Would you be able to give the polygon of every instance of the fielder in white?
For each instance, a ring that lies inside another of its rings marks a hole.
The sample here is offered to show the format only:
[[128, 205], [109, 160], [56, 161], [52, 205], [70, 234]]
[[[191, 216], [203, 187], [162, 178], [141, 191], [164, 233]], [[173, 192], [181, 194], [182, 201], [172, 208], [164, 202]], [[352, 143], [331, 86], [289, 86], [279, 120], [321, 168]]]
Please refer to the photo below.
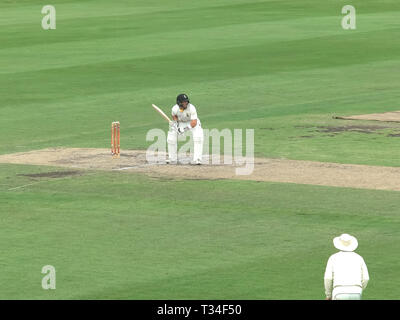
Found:
[[177, 98], [176, 103], [172, 108], [172, 120], [170, 123], [170, 127], [167, 138], [168, 148], [168, 158], [167, 163], [173, 164], [177, 164], [177, 157], [178, 135], [183, 135], [189, 132], [192, 134], [193, 140], [193, 148], [194, 146], [192, 164], [200, 165], [202, 160], [203, 146], [203, 131], [200, 120], [197, 115], [197, 112], [195, 106], [191, 104], [187, 95], [185, 94], [180, 94]]
[[363, 258], [353, 251], [357, 248], [358, 242], [356, 238], [347, 234], [342, 234], [341, 236], [334, 238], [333, 243], [334, 245], [340, 252], [333, 254], [329, 259], [326, 268], [324, 278], [325, 292], [327, 300], [361, 300], [362, 292], [366, 287], [369, 280], [368, 270]]

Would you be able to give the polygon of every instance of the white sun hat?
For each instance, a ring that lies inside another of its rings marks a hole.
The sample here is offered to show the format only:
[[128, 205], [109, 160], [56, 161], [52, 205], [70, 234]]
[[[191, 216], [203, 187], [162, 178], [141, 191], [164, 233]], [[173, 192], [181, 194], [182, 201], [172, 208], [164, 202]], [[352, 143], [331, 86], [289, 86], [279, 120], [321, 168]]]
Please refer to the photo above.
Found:
[[343, 234], [333, 239], [333, 243], [336, 249], [343, 251], [347, 251], [350, 252], [355, 250], [358, 246], [358, 242], [356, 238], [348, 234]]

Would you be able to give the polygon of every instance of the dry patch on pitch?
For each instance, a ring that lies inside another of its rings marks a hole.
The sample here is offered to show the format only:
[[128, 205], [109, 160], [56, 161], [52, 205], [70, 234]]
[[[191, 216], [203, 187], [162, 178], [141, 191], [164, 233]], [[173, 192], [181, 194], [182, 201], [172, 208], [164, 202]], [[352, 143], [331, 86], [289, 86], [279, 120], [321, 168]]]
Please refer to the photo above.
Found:
[[[360, 165], [330, 163], [281, 159], [255, 158], [252, 163], [255, 167], [250, 175], [236, 175], [236, 169], [243, 168], [245, 164], [224, 164], [222, 158], [220, 164], [211, 161], [200, 166], [188, 165], [171, 165], [151, 163], [146, 162], [146, 152], [142, 150], [123, 150], [120, 158], [112, 159], [109, 149], [71, 148], [50, 148], [41, 150], [4, 155], [0, 155], [0, 163], [6, 163], [53, 166], [74, 169], [114, 170], [128, 172], [140, 172], [158, 179], [181, 179], [202, 180], [231, 179], [277, 182], [343, 187], [383, 190], [391, 190], [400, 191], [400, 168]], [[187, 156], [183, 154], [183, 160], [187, 160]], [[202, 161], [207, 162], [207, 156]]]
[[348, 116], [334, 116], [333, 118], [337, 119], [350, 120], [370, 120], [374, 121], [395, 122], [400, 122], [400, 111], [391, 111], [393, 112], [388, 112], [371, 114], [367, 114]]

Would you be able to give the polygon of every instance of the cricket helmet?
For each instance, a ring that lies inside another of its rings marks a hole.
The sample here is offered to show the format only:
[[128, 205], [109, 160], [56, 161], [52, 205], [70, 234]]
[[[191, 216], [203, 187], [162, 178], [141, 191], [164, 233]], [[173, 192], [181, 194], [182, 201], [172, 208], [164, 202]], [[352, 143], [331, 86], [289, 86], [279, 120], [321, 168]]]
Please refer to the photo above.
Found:
[[179, 94], [177, 97], [176, 102], [180, 108], [183, 108], [182, 102], [188, 102], [188, 103], [190, 102], [188, 97], [187, 95], [183, 93], [184, 94]]

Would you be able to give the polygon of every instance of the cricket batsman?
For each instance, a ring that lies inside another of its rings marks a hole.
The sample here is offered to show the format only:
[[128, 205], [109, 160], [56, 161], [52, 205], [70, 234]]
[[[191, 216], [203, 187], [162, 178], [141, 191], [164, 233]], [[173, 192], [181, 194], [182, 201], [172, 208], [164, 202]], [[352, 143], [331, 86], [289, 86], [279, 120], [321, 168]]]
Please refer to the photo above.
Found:
[[191, 131], [193, 139], [193, 145], [194, 149], [193, 154], [192, 164], [200, 165], [202, 161], [203, 143], [203, 130], [201, 126], [200, 119], [198, 118], [195, 106], [191, 104], [187, 95], [185, 94], [179, 94], [176, 99], [176, 103], [172, 108], [172, 119], [168, 133], [167, 139], [168, 149], [168, 156], [167, 163], [172, 164], [177, 164], [177, 155], [178, 135], [184, 135]]

